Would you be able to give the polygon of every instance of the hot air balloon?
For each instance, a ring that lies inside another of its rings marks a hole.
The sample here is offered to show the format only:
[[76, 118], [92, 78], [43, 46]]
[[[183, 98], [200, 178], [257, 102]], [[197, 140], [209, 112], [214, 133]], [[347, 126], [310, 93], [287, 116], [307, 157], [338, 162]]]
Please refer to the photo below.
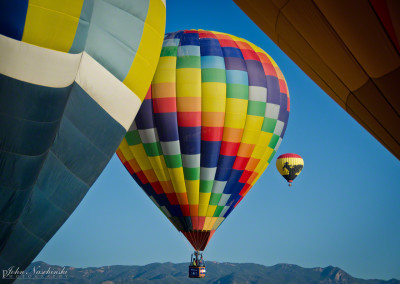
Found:
[[304, 162], [302, 158], [302, 157], [297, 154], [292, 153], [288, 153], [279, 156], [276, 161], [276, 167], [280, 174], [288, 181], [288, 185], [291, 186], [293, 181], [301, 172], [304, 166]]
[[283, 138], [289, 117], [289, 97], [286, 82], [276, 63], [260, 48], [245, 40], [224, 33], [196, 30], [189, 30], [166, 34], [159, 63], [149, 91], [132, 126], [119, 147], [117, 154], [128, 171], [149, 197], [171, 222], [188, 240], [196, 251], [203, 251], [215, 231], [247, 193], [271, 161]]
[[400, 77], [400, 1], [394, 0], [364, 0], [342, 1], [320, 0], [288, 1], [262, 0], [233, 0], [237, 5], [316, 83], [335, 101], [396, 157], [400, 160], [400, 97], [398, 93], [398, 84]]
[[139, 1], [124, 0], [114, 1], [61, 0], [57, 1], [34, 0], [0, 1], [0, 271], [13, 266], [24, 270], [75, 209], [111, 158], [131, 124], [146, 94], [155, 71], [161, 50], [165, 26], [165, 4], [162, 0]]

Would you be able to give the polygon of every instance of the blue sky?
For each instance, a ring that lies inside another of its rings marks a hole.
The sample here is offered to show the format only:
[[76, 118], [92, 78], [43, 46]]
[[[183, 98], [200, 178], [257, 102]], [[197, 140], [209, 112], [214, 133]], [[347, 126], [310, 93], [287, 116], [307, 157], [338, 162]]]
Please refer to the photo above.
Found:
[[[252, 190], [217, 231], [205, 251], [206, 260], [225, 262], [249, 262], [271, 265], [278, 263], [291, 263], [306, 267], [312, 267], [332, 265], [340, 267], [355, 277], [367, 278], [400, 279], [400, 187], [397, 181], [400, 171], [400, 162], [343, 110], [294, 64], [233, 2], [228, 0], [208, 1], [179, 1], [167, 0], [167, 32], [192, 28], [225, 32], [244, 38], [259, 46], [272, 56], [280, 67], [288, 83], [291, 99], [291, 111], [288, 127], [283, 141], [275, 158]], [[74, 213], [50, 241], [36, 259], [55, 264], [81, 267], [120, 264], [133, 264], [140, 265], [155, 262], [188, 262], [192, 248], [135, 183], [115, 155]], [[305, 159], [305, 166], [301, 175], [296, 179], [293, 188], [289, 188], [274, 166], [277, 155], [293, 151]]]

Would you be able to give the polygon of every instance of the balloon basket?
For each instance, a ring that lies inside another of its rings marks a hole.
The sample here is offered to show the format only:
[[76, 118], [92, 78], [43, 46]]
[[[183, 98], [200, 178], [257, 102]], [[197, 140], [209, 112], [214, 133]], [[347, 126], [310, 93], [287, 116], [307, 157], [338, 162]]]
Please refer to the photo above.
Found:
[[201, 254], [199, 251], [195, 251], [191, 256], [191, 261], [189, 267], [189, 271], [188, 277], [191, 278], [203, 278], [206, 276], [206, 272], [205, 263], [203, 260], [202, 252]]

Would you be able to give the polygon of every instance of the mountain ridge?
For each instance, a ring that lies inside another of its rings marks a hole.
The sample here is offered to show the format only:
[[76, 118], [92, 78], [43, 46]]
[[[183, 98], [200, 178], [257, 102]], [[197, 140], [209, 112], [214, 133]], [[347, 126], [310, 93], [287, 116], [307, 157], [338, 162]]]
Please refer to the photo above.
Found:
[[[217, 283], [221, 284], [230, 283], [246, 283], [279, 284], [283, 283], [294, 284], [400, 284], [400, 281], [396, 279], [385, 280], [373, 279], [362, 279], [353, 277], [342, 269], [332, 266], [323, 267], [306, 268], [293, 264], [280, 263], [272, 266], [265, 266], [260, 264], [248, 263], [236, 263], [209, 261], [206, 263], [207, 275], [205, 279], [190, 279], [187, 277], [188, 271], [188, 263], [180, 263], [176, 264], [171, 262], [159, 263], [151, 263], [143, 266], [137, 265], [115, 265], [96, 267], [79, 268], [68, 266], [50, 265], [42, 261], [38, 261], [31, 264], [25, 271], [25, 275], [21, 276], [28, 279], [19, 279], [14, 283], [33, 284], [51, 283], [60, 284], [89, 283], [115, 284], [126, 283], [189, 283], [202, 281], [202, 283]], [[55, 272], [65, 271], [64, 275], [59, 275]]]

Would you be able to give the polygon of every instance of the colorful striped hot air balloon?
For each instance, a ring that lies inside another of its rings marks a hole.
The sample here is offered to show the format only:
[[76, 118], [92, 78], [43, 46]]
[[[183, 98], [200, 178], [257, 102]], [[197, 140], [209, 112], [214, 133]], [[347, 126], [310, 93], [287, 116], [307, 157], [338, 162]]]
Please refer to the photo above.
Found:
[[276, 161], [276, 165], [277, 169], [282, 176], [288, 181], [288, 185], [291, 186], [293, 181], [301, 172], [304, 166], [304, 162], [302, 158], [302, 157], [297, 154], [292, 153], [288, 153], [279, 156]]
[[180, 232], [182, 232], [197, 251], [203, 251], [215, 231], [247, 193], [269, 164], [280, 144], [285, 132], [289, 115], [289, 95], [285, 80], [280, 70], [271, 57], [258, 47], [247, 41], [228, 34], [198, 30], [191, 30], [166, 34], [159, 63], [151, 87], [131, 128], [117, 151], [118, 156], [134, 179], [157, 206]]
[[13, 267], [24, 270], [75, 209], [111, 158], [130, 126], [148, 90], [158, 62], [165, 29], [165, 3], [160, 0], [13, 0], [0, 2], [0, 271]]

